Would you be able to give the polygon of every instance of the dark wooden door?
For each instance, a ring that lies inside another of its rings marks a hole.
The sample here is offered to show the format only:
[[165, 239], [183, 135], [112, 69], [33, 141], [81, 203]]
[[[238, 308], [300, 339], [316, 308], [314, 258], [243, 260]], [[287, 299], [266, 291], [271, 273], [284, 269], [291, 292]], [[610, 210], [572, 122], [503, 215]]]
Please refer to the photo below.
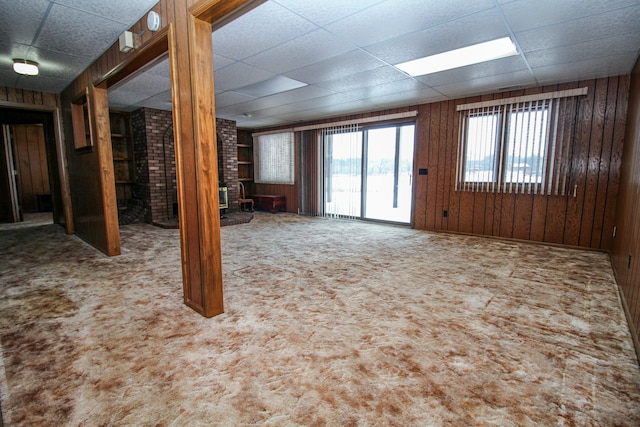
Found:
[[50, 186], [44, 135], [44, 125], [11, 125], [11, 133], [13, 137], [13, 143], [17, 174], [18, 199], [23, 213], [28, 213], [49, 210], [46, 205], [50, 205]]

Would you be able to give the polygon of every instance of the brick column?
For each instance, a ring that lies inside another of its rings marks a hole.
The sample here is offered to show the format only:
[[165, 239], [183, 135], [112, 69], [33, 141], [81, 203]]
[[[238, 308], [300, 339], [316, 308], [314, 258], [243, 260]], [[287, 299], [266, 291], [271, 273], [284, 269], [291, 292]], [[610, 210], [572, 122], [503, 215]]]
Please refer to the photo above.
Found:
[[239, 210], [238, 201], [239, 188], [238, 181], [238, 177], [237, 134], [237, 129], [235, 121], [216, 118], [217, 139], [219, 180], [227, 183], [229, 207], [232, 210]]
[[[173, 218], [173, 203], [177, 201], [175, 153], [171, 111], [158, 110], [147, 108], [142, 108], [131, 113], [136, 164], [136, 172], [137, 182], [133, 189], [134, 197], [143, 201], [145, 209], [145, 222], [151, 223], [161, 221], [165, 221]], [[223, 119], [216, 119], [216, 125], [218, 136], [218, 169], [220, 180], [226, 182], [228, 187], [229, 210], [238, 210], [238, 177], [237, 154], [237, 133], [236, 122]]]
[[135, 196], [145, 201], [145, 222], [163, 221], [173, 218], [173, 204], [177, 201], [176, 178], [175, 157], [171, 111], [143, 108], [132, 113], [132, 120], [137, 123], [134, 128], [134, 143], [136, 158], [136, 169], [138, 181], [134, 189]]

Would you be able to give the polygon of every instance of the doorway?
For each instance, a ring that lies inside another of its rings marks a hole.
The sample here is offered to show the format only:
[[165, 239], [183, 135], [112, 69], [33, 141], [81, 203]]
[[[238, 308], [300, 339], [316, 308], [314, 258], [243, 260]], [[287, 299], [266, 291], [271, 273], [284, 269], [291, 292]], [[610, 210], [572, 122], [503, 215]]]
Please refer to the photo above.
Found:
[[0, 222], [22, 222], [26, 215], [38, 215], [61, 225], [67, 226], [65, 209], [63, 205], [61, 184], [58, 166], [59, 162], [54, 127], [54, 112], [7, 108], [0, 108], [2, 115], [0, 122], [1, 131], [0, 148]]
[[323, 137], [324, 159], [324, 211], [326, 216], [355, 218], [409, 224], [411, 219], [413, 157], [415, 134], [415, 123], [405, 123], [360, 129], [354, 128], [326, 133]]

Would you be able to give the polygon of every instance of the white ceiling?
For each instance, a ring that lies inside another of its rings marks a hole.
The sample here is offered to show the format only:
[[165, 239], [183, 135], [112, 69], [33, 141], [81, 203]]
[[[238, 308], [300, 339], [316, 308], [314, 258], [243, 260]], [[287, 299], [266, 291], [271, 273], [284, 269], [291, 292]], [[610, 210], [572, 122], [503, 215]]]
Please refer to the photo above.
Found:
[[[494, 92], [510, 87], [527, 87], [630, 73], [640, 51], [640, 0], [270, 0], [213, 33], [215, 80], [217, 116], [237, 121], [239, 127], [256, 128]], [[117, 39], [118, 34], [142, 16], [155, 0], [54, 0], [0, 0], [0, 85], [59, 92], [90, 62]], [[395, 68], [393, 64], [505, 36], [511, 36], [518, 46], [520, 55], [420, 77], [411, 77]], [[161, 109], [172, 108], [167, 63], [161, 63], [142, 77], [135, 78], [109, 93], [112, 108], [131, 110], [144, 106]], [[41, 62], [41, 76], [34, 78], [18, 77], [10, 71], [12, 57], [25, 57]], [[274, 94], [268, 94], [273, 87], [288, 81], [292, 79], [308, 85]]]

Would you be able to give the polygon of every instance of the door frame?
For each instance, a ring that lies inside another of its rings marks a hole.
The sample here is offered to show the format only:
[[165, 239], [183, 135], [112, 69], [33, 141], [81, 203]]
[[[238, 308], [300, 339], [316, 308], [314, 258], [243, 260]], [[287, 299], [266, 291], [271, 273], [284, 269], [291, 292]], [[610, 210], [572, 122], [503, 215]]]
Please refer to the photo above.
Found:
[[[62, 133], [61, 116], [61, 111], [60, 107], [49, 107], [23, 103], [4, 101], [0, 101], [0, 107], [10, 109], [25, 110], [48, 113], [52, 113], [53, 131], [55, 142], [55, 151], [56, 155], [55, 164], [60, 182], [60, 195], [65, 223], [65, 229], [67, 234], [73, 234], [74, 230], [69, 181], [67, 170], [67, 161], [65, 153], [64, 138]], [[53, 162], [49, 164], [53, 159], [48, 159], [49, 166], [54, 166]]]
[[9, 190], [9, 200], [11, 208], [12, 222], [20, 222], [20, 213], [18, 208], [19, 204], [17, 190], [16, 177], [15, 173], [16, 169], [14, 161], [13, 149], [13, 145], [11, 141], [10, 124], [2, 124], [3, 144], [2, 151], [5, 155], [3, 160], [6, 166], [7, 174], [7, 179]]

